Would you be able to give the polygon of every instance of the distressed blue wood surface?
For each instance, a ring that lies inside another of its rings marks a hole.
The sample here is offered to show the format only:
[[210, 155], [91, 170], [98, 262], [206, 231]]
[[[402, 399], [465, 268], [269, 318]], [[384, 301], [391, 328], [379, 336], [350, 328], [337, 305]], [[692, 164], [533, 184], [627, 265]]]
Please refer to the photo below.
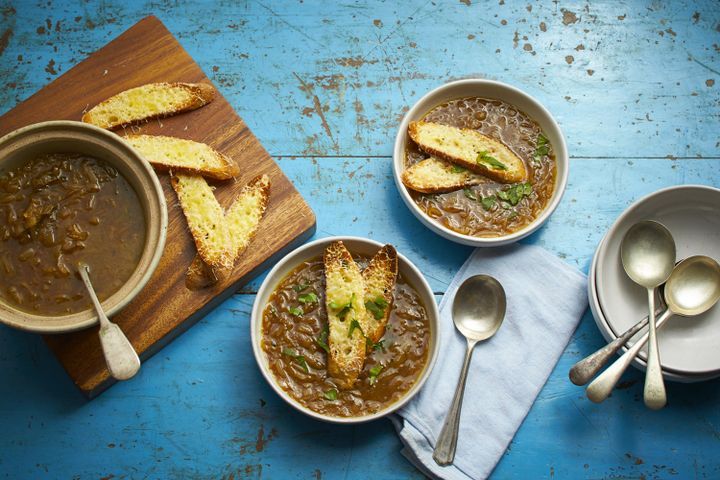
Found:
[[[439, 299], [470, 250], [432, 235], [409, 213], [397, 194], [391, 177], [390, 154], [397, 124], [405, 109], [426, 91], [450, 79], [473, 76], [503, 80], [529, 91], [551, 110], [565, 131], [573, 161], [566, 198], [545, 227], [525, 241], [543, 246], [586, 272], [598, 240], [617, 216], [634, 199], [665, 186], [690, 182], [720, 186], [720, 10], [716, 2], [482, 2], [390, 2], [386, 3], [282, 2], [137, 2], [68, 3], [0, 0], [0, 113], [5, 112], [146, 15], [156, 13], [208, 73], [310, 203], [318, 217], [317, 237], [339, 234], [361, 235], [393, 243], [425, 272]], [[9, 478], [384, 478], [423, 478], [399, 453], [400, 444], [386, 420], [354, 427], [329, 426], [308, 419], [285, 406], [257, 373], [249, 342], [249, 313], [260, 277], [147, 362], [136, 379], [114, 387], [89, 404], [81, 397], [37, 336], [0, 327], [0, 427], [0, 475]], [[586, 314], [544, 389], [496, 470], [494, 478], [719, 478], [720, 470], [720, 380], [697, 385], [668, 385], [671, 406], [660, 412], [648, 412], [641, 403], [641, 374], [632, 370], [608, 402], [594, 406], [565, 377], [571, 364], [603, 344], [590, 314]]]

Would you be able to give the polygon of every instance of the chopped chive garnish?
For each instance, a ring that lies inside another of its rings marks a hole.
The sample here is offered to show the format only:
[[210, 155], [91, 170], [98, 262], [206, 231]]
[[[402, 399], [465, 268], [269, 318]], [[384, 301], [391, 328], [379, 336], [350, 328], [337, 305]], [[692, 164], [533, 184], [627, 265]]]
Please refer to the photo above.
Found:
[[383, 297], [379, 297], [373, 301], [374, 300], [369, 300], [365, 302], [365, 306], [367, 310], [371, 313], [376, 320], [382, 319], [385, 313], [385, 308], [386, 310], [388, 304]]
[[486, 211], [490, 210], [495, 204], [497, 199], [496, 196], [492, 195], [490, 196], [481, 198], [481, 203], [483, 207]]
[[542, 133], [540, 133], [537, 138], [536, 143], [536, 149], [534, 155], [535, 160], [539, 161], [543, 157], [549, 154], [550, 145], [549, 141], [546, 136]]
[[329, 353], [329, 347], [327, 343], [329, 332], [329, 326], [330, 325], [326, 324], [321, 331], [319, 335], [315, 340], [316, 344], [322, 348], [327, 353]]
[[355, 329], [360, 329], [362, 334], [362, 330], [360, 325], [358, 321], [354, 319], [351, 322], [350, 327], [348, 333], [348, 337], [349, 339], [352, 335]]
[[318, 299], [317, 295], [313, 292], [311, 292], [306, 294], [298, 296], [298, 300], [302, 303], [308, 304], [309, 303], [315, 303], [319, 300]]
[[507, 170], [507, 166], [501, 162], [496, 158], [492, 156], [486, 151], [481, 151], [478, 155], [476, 159], [476, 163], [483, 163], [492, 167], [496, 169], [503, 170]]
[[282, 349], [282, 354], [290, 357], [294, 359], [296, 363], [297, 363], [303, 368], [306, 373], [310, 371], [304, 356], [299, 354], [295, 350], [286, 347]]
[[517, 205], [523, 198], [530, 195], [533, 191], [533, 186], [529, 183], [521, 183], [515, 184], [504, 190], [499, 190], [497, 193], [497, 197], [513, 206]]
[[382, 365], [378, 364], [370, 369], [369, 374], [369, 380], [371, 385], [373, 385], [377, 382], [377, 378], [381, 371], [382, 371], [383, 367]]
[[342, 321], [344, 321], [346, 316], [353, 307], [352, 305], [356, 298], [355, 293], [352, 293], [351, 299], [348, 303], [344, 305], [334, 302], [330, 302], [329, 306], [334, 310], [339, 310], [337, 313], [338, 318]]

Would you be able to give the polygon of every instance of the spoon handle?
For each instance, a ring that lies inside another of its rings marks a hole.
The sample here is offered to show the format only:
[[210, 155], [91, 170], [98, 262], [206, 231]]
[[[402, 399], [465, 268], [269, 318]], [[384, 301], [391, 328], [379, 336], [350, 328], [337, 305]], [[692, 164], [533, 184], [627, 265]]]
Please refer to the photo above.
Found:
[[101, 343], [107, 366], [111, 376], [118, 380], [126, 380], [131, 378], [136, 374], [139, 369], [141, 364], [138, 356], [132, 345], [117, 324], [109, 322], [105, 325], [102, 325], [99, 332]]
[[576, 385], [580, 386], [584, 385], [594, 377], [597, 373], [617, 352], [624, 345], [638, 332], [648, 324], [648, 317], [646, 317], [627, 330], [619, 337], [600, 349], [576, 363], [571, 369], [569, 373], [570, 380]]
[[[647, 332], [634, 344], [617, 360], [593, 381], [587, 388], [586, 393], [589, 399], [595, 403], [599, 403], [605, 400], [610, 394], [622, 375], [635, 357], [647, 342], [650, 334]], [[660, 328], [673, 314], [671, 310], [667, 309], [657, 320], [657, 328]]]
[[451, 406], [436, 444], [433, 454], [433, 458], [438, 465], [443, 466], [449, 465], [453, 462], [456, 450], [461, 412], [465, 386], [470, 362], [476, 341], [468, 340], [467, 349], [464, 362]]
[[140, 361], [138, 356], [132, 345], [117, 324], [110, 322], [104, 312], [92, 286], [89, 276], [89, 267], [85, 264], [80, 264], [78, 270], [81, 278], [90, 296], [98, 316], [100, 324], [99, 336], [106, 363], [111, 376], [118, 380], [126, 380], [134, 376], [140, 368]]
[[663, 408], [666, 403], [666, 393], [660, 363], [659, 351], [657, 339], [656, 325], [654, 309], [654, 299], [655, 301], [654, 289], [648, 289], [649, 319], [649, 336], [648, 357], [644, 389], [644, 402], [647, 407], [656, 410]]
[[[638, 332], [643, 328], [648, 325], [649, 316], [647, 316], [627, 330], [617, 338], [599, 350], [579, 361], [572, 367], [569, 373], [569, 378], [575, 385], [582, 386], [589, 382], [600, 370], [619, 350], [624, 345]], [[659, 315], [667, 309], [661, 292], [656, 298], [656, 307], [655, 314]]]

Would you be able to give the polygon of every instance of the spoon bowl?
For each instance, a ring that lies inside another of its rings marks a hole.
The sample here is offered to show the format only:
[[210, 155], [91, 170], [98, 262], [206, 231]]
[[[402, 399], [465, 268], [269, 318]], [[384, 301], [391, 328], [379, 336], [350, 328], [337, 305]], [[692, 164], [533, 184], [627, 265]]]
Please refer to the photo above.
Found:
[[495, 278], [485, 275], [478, 275], [469, 278], [459, 287], [454, 299], [452, 313], [455, 326], [466, 338], [478, 341], [486, 340], [496, 333], [503, 321], [506, 309], [506, 297], [502, 286]]
[[705, 256], [694, 256], [686, 259], [678, 265], [665, 286], [665, 297], [668, 307], [673, 313], [683, 316], [692, 316], [701, 314], [710, 309], [720, 298], [720, 265], [712, 258]]
[[636, 223], [626, 233], [621, 244], [621, 261], [628, 276], [636, 283], [646, 288], [655, 288], [665, 282], [671, 274], [675, 265], [676, 251], [674, 239], [666, 227], [657, 222], [648, 220]]

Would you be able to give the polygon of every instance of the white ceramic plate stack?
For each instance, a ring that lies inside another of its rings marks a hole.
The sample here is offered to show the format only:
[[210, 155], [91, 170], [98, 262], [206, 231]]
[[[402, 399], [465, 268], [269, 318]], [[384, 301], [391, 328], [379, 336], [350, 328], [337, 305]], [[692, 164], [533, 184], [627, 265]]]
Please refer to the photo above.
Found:
[[[632, 282], [624, 272], [620, 258], [620, 244], [625, 233], [634, 223], [643, 220], [657, 220], [671, 231], [676, 243], [678, 261], [693, 255], [706, 255], [720, 261], [720, 190], [712, 187], [687, 185], [663, 189], [640, 199], [628, 208], [615, 222], [599, 245], [590, 268], [588, 287], [590, 305], [599, 329], [608, 342], [613, 340], [642, 318], [647, 315], [646, 290]], [[664, 379], [682, 382], [696, 382], [720, 377], [720, 306], [716, 305], [705, 314], [690, 318], [675, 316], [658, 333], [660, 356]], [[632, 363], [641, 370], [645, 370], [646, 348]], [[629, 346], [646, 330], [642, 330], [629, 342]]]

